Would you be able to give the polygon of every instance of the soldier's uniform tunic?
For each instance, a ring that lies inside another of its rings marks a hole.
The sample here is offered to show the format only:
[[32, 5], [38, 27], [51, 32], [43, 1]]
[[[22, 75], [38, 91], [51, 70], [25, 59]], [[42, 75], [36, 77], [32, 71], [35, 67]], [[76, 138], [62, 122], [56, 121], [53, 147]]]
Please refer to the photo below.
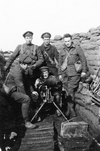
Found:
[[[47, 47], [43, 46], [45, 45], [43, 43], [40, 47], [39, 45], [39, 49], [42, 53], [44, 58], [44, 66], [47, 66], [49, 69], [50, 73], [51, 73], [56, 76], [58, 76], [58, 70], [57, 66], [56, 61], [58, 62], [59, 56], [59, 54], [56, 48], [57, 47], [52, 46], [51, 44]], [[45, 56], [45, 51], [48, 55], [49, 56], [46, 55]], [[50, 59], [51, 59], [53, 60], [51, 62]], [[50, 57], [50, 58], [49, 60], [48, 56]]]
[[28, 44], [24, 43], [26, 44], [20, 45], [19, 44], [13, 53], [9, 58], [7, 61], [6, 66], [8, 69], [10, 67], [12, 63], [14, 64], [18, 63], [18, 59], [21, 54], [24, 54], [29, 55], [29, 56], [32, 60], [33, 63], [37, 62], [36, 63], [37, 68], [38, 67], [42, 64], [43, 60], [43, 57], [40, 50], [38, 50], [38, 46], [33, 44]]

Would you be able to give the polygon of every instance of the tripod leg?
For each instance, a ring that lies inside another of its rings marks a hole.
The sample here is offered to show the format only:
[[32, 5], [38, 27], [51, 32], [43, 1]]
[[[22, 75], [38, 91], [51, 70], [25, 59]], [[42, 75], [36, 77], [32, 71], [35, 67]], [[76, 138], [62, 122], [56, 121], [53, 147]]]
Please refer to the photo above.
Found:
[[65, 120], [69, 122], [65, 115], [63, 113], [60, 109], [56, 104], [57, 103], [53, 102], [54, 105], [59, 111], [65, 119]]
[[43, 102], [40, 107], [32, 118], [31, 121], [32, 122], [39, 112], [42, 108], [44, 106], [45, 102]]

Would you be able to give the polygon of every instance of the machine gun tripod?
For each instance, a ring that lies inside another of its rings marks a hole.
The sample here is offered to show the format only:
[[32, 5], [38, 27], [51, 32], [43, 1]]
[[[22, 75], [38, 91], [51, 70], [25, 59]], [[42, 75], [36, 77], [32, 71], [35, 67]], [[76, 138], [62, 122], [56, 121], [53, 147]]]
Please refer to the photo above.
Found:
[[[40, 96], [42, 100], [42, 103], [38, 110], [36, 112], [34, 116], [32, 117], [31, 122], [33, 121], [43, 107], [46, 103], [53, 103], [53, 104], [56, 108], [61, 114], [67, 122], [68, 120], [64, 114], [55, 102], [54, 99], [54, 97], [51, 93], [51, 88], [49, 88], [46, 86], [44, 86], [44, 90], [40, 92]], [[60, 97], [61, 97], [61, 96], [60, 95]]]

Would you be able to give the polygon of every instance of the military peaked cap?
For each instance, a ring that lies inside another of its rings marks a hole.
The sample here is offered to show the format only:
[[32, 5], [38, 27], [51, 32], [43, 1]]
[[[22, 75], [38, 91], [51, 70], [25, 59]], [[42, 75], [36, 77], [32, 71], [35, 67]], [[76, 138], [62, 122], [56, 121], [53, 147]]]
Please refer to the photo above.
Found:
[[33, 32], [29, 31], [28, 31], [23, 34], [24, 39], [26, 36], [29, 37], [33, 36]]
[[44, 66], [40, 68], [41, 72], [49, 71], [49, 68], [46, 66]]
[[72, 40], [72, 35], [71, 35], [67, 33], [63, 35], [63, 38], [68, 38], [69, 36]]
[[41, 36], [42, 40], [44, 38], [51, 38], [51, 34], [48, 32], [46, 32], [42, 34]]

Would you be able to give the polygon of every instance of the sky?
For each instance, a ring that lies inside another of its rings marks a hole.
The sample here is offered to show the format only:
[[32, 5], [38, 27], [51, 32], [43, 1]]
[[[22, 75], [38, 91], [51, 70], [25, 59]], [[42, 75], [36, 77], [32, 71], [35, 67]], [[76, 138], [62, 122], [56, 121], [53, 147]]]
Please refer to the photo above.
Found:
[[5, 51], [9, 50], [14, 51], [17, 46], [18, 45], [24, 43], [23, 33], [29, 30], [33, 32], [34, 34], [33, 39], [33, 43], [39, 45], [43, 44], [42, 43], [41, 34], [45, 32], [50, 32], [52, 36], [53, 39], [55, 35], [59, 35], [63, 36], [63, 34], [68, 33], [72, 34], [74, 33], [87, 32], [91, 28], [97, 28], [100, 24], [100, 0], [0, 0], [0, 50], [1, 48], [4, 52]]

